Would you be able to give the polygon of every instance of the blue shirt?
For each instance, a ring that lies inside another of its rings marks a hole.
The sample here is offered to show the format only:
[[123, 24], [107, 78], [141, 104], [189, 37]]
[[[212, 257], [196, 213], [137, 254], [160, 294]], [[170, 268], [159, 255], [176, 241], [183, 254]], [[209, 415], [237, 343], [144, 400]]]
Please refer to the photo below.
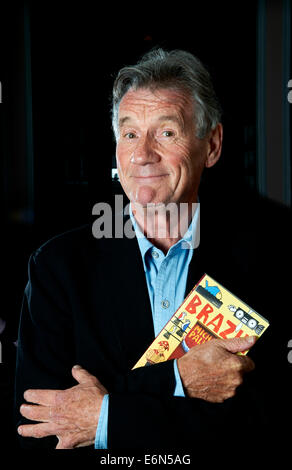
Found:
[[[156, 337], [184, 300], [189, 265], [193, 255], [193, 250], [199, 245], [200, 237], [200, 203], [195, 204], [195, 211], [190, 225], [184, 236], [174, 245], [169, 249], [166, 255], [159, 249], [152, 244], [141, 231], [134, 217], [130, 206], [130, 216], [137, 239], [142, 258], [150, 300], [153, 320], [155, 336]], [[95, 445], [95, 449], [107, 449], [107, 441], [108, 407], [109, 395], [105, 395], [103, 400], [96, 434]], [[174, 362], [174, 373], [176, 381], [174, 396], [185, 396], [177, 366], [176, 359]]]

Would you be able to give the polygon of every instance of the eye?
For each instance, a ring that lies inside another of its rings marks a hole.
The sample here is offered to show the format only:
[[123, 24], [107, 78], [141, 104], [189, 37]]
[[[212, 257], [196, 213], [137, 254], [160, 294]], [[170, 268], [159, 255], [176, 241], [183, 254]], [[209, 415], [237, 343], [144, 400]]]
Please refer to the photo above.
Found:
[[166, 130], [162, 132], [162, 135], [166, 137], [172, 137], [174, 136], [174, 132], [172, 131]]
[[127, 133], [123, 136], [127, 139], [131, 139], [130, 140], [135, 138], [136, 136], [134, 133], [130, 132]]

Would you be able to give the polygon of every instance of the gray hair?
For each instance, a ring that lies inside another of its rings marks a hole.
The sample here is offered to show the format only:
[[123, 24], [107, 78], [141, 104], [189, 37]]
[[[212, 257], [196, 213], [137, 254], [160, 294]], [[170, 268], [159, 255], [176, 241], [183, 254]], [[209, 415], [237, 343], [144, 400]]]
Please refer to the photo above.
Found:
[[119, 72], [114, 82], [112, 100], [112, 124], [114, 133], [117, 140], [119, 134], [118, 123], [118, 114], [120, 101], [129, 89], [150, 88], [148, 89], [169, 88], [177, 88], [190, 92], [194, 99], [196, 132], [196, 136], [201, 139], [220, 122], [221, 116], [221, 108], [215, 93], [209, 73], [198, 58], [197, 58], [190, 53], [182, 50], [173, 50], [168, 52], [160, 48], [147, 52], [136, 65], [123, 67]]

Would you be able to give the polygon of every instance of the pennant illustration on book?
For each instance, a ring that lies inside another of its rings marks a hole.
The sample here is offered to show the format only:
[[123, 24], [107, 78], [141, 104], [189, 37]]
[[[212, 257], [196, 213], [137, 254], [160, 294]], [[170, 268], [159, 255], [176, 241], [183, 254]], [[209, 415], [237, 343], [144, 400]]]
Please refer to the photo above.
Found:
[[[205, 274], [189, 294], [184, 301], [133, 368], [147, 366], [171, 359], [179, 358], [195, 346], [200, 345], [215, 338], [225, 339], [235, 337], [256, 336], [260, 337], [269, 326], [269, 322], [263, 317], [209, 276]], [[247, 354], [247, 350], [237, 354]]]

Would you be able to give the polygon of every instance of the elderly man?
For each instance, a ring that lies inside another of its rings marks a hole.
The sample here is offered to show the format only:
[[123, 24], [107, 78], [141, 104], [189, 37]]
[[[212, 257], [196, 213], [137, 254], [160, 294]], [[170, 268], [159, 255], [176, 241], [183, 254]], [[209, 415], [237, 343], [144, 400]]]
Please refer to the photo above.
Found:
[[[113, 127], [117, 143], [116, 154], [121, 184], [131, 203], [129, 216], [136, 234], [136, 238], [96, 239], [92, 234], [91, 227], [82, 227], [54, 238], [33, 253], [29, 263], [29, 280], [25, 293], [20, 324], [16, 378], [16, 407], [21, 409], [17, 427], [23, 447], [55, 447], [59, 449], [93, 445], [97, 448], [150, 447], [192, 445], [199, 436], [221, 433], [237, 419], [252, 426], [244, 407], [254, 416], [254, 423], [260, 422], [261, 406], [243, 379], [244, 374], [254, 368], [253, 359], [235, 354], [253, 347], [254, 337], [210, 341], [192, 349], [178, 360], [162, 362], [143, 368], [131, 369], [205, 271], [246, 300], [254, 301], [252, 284], [247, 277], [254, 239], [244, 237], [244, 245], [240, 243], [238, 231], [229, 228], [212, 208], [205, 211], [202, 199], [202, 235], [199, 241], [199, 215], [198, 190], [203, 169], [212, 167], [220, 158], [222, 143], [222, 126], [220, 122], [220, 110], [208, 73], [198, 59], [184, 51], [166, 52], [160, 49], [147, 54], [136, 66], [122, 68], [116, 79], [113, 92]], [[174, 232], [171, 227], [173, 212], [166, 214], [166, 205], [181, 208], [174, 227], [188, 227], [186, 233]], [[158, 423], [164, 422], [164, 432], [160, 433]], [[212, 195], [212, 200], [220, 203], [217, 193]], [[164, 235], [160, 236], [160, 227], [164, 227]]]

